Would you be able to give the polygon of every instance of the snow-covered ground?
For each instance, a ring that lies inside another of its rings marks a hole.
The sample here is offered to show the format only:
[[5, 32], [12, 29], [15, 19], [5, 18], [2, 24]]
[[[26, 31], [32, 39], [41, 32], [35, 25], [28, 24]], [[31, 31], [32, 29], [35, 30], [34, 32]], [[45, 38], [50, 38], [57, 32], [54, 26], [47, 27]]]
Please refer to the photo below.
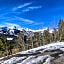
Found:
[[[13, 57], [6, 60], [2, 60], [0, 61], [0, 64], [14, 64], [15, 63], [15, 64], [51, 64], [51, 60], [55, 59], [55, 55], [53, 57], [52, 54], [56, 53], [55, 54], [58, 53], [59, 54], [58, 56], [62, 56], [63, 54], [62, 52], [64, 52], [64, 42], [56, 42], [56, 43], [52, 43], [44, 46], [41, 46], [37, 48], [34, 48], [26, 51], [23, 51], [16, 54], [16, 55], [21, 55], [21, 56], [18, 57]], [[56, 52], [58, 49], [61, 53]], [[51, 52], [51, 51], [53, 51]], [[47, 53], [45, 54], [45, 53]], [[32, 55], [32, 54], [34, 54]], [[24, 55], [26, 55], [24, 56]], [[53, 52], [54, 51], [54, 52]], [[23, 56], [22, 55], [23, 55]]]

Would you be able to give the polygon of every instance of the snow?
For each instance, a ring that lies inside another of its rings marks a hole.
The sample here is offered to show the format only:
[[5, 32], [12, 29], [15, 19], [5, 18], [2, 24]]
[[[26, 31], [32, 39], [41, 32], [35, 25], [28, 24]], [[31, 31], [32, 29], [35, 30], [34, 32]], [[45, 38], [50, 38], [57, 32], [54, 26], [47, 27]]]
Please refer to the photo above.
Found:
[[10, 59], [5, 61], [3, 64], [11, 64], [15, 63], [20, 60], [24, 59], [26, 57], [14, 57]]
[[13, 40], [13, 38], [7, 38], [7, 40]]
[[52, 43], [47, 45], [41, 46], [37, 48], [35, 48], [25, 51], [20, 52], [17, 54], [26, 54], [30, 53], [28, 54], [34, 53], [39, 50], [42, 49], [44, 49], [39, 52], [45, 52], [47, 49], [49, 51], [59, 49], [63, 47], [64, 47], [64, 42], [55, 42], [57, 43]]
[[[27, 56], [23, 56], [23, 57], [13, 57], [9, 59], [8, 60], [2, 61], [3, 63], [0, 64], [13, 64], [13, 63], [16, 63], [17, 61], [21, 60], [21, 62], [16, 64], [40, 64], [40, 63], [43, 63], [43, 64], [51, 64], [51, 60], [53, 60], [54, 59], [54, 57], [52, 57], [50, 55], [47, 54], [47, 55], [37, 56], [37, 55], [34, 55], [34, 56], [32, 55], [32, 56], [28, 56], [28, 57]], [[45, 53], [45, 51], [52, 51], [52, 50], [57, 50], [58, 48], [59, 50], [64, 51], [64, 42], [56, 42], [56, 43], [51, 43], [52, 44], [44, 45], [44, 46], [41, 46], [36, 48], [30, 49], [31, 50], [23, 51], [16, 54], [32, 54], [32, 53], [37, 53], [37, 52], [40, 52], [42, 54], [42, 53]], [[23, 60], [24, 58], [25, 60]], [[46, 61], [44, 62], [44, 60]], [[59, 55], [62, 56], [62, 55]], [[1, 61], [0, 62], [1, 62]], [[44, 63], [43, 62], [44, 62]]]
[[[27, 58], [27, 59], [20, 63], [17, 64], [41, 64], [44, 60], [46, 58], [50, 58], [49, 59], [49, 61], [53, 58], [48, 55], [44, 55], [46, 56], [41, 56], [35, 57], [37, 56], [31, 56]], [[49, 62], [47, 61], [48, 59], [47, 59], [46, 62]]]
[[12, 29], [9, 31], [10, 35], [13, 35], [14, 34], [14, 30]]
[[64, 51], [64, 48], [60, 48], [61, 51]]
[[51, 60], [54, 59], [52, 57], [48, 57], [44, 63], [42, 64], [51, 64]]
[[29, 61], [36, 56], [29, 56], [27, 59], [20, 63], [25, 64], [27, 64], [27, 62], [31, 63]]

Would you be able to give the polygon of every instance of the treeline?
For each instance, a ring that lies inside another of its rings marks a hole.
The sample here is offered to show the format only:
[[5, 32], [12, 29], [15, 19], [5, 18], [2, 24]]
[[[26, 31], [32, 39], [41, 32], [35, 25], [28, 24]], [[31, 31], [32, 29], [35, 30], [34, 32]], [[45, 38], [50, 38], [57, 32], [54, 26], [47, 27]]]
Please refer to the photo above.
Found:
[[58, 28], [53, 28], [53, 32], [51, 34], [49, 28], [48, 29], [43, 31], [43, 33], [39, 32], [34, 32], [34, 35], [24, 35], [24, 33], [23, 32], [19, 33], [17, 39], [14, 41], [16, 42], [10, 43], [6, 41], [6, 37], [5, 34], [3, 38], [5, 39], [1, 40], [0, 41], [0, 55], [3, 56], [8, 55], [21, 51], [33, 48], [45, 45], [51, 43], [51, 42], [64, 41], [64, 22], [61, 18], [58, 24]]

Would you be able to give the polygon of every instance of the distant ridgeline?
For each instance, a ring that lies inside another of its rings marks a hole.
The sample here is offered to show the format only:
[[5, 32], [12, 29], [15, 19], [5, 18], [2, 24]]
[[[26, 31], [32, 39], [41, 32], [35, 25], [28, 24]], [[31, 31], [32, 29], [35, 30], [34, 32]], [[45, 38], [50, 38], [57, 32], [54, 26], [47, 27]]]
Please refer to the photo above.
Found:
[[15, 39], [18, 35], [16, 34], [20, 33], [20, 29], [19, 31], [15, 26], [13, 29], [11, 29], [7, 27], [1, 27], [0, 30], [0, 39], [3, 39], [4, 36], [6, 36], [7, 40], [11, 42], [15, 40]]
[[0, 40], [3, 40], [4, 36], [5, 36], [8, 42], [15, 42], [15, 41], [18, 36], [18, 34], [23, 33], [25, 40], [27, 35], [29, 38], [29, 36], [33, 36], [35, 34], [31, 31], [26, 31], [25, 29], [19, 30], [18, 30], [15, 25], [13, 29], [11, 29], [7, 27], [1, 27], [0, 30]]

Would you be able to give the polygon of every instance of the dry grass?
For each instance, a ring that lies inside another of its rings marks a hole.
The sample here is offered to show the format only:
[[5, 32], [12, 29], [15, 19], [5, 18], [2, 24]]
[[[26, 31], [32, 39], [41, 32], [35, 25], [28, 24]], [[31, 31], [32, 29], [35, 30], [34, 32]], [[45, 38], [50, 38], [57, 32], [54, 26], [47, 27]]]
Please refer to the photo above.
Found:
[[18, 53], [19, 51], [19, 49], [15, 49], [17, 48], [13, 49], [12, 50], [12, 54]]

